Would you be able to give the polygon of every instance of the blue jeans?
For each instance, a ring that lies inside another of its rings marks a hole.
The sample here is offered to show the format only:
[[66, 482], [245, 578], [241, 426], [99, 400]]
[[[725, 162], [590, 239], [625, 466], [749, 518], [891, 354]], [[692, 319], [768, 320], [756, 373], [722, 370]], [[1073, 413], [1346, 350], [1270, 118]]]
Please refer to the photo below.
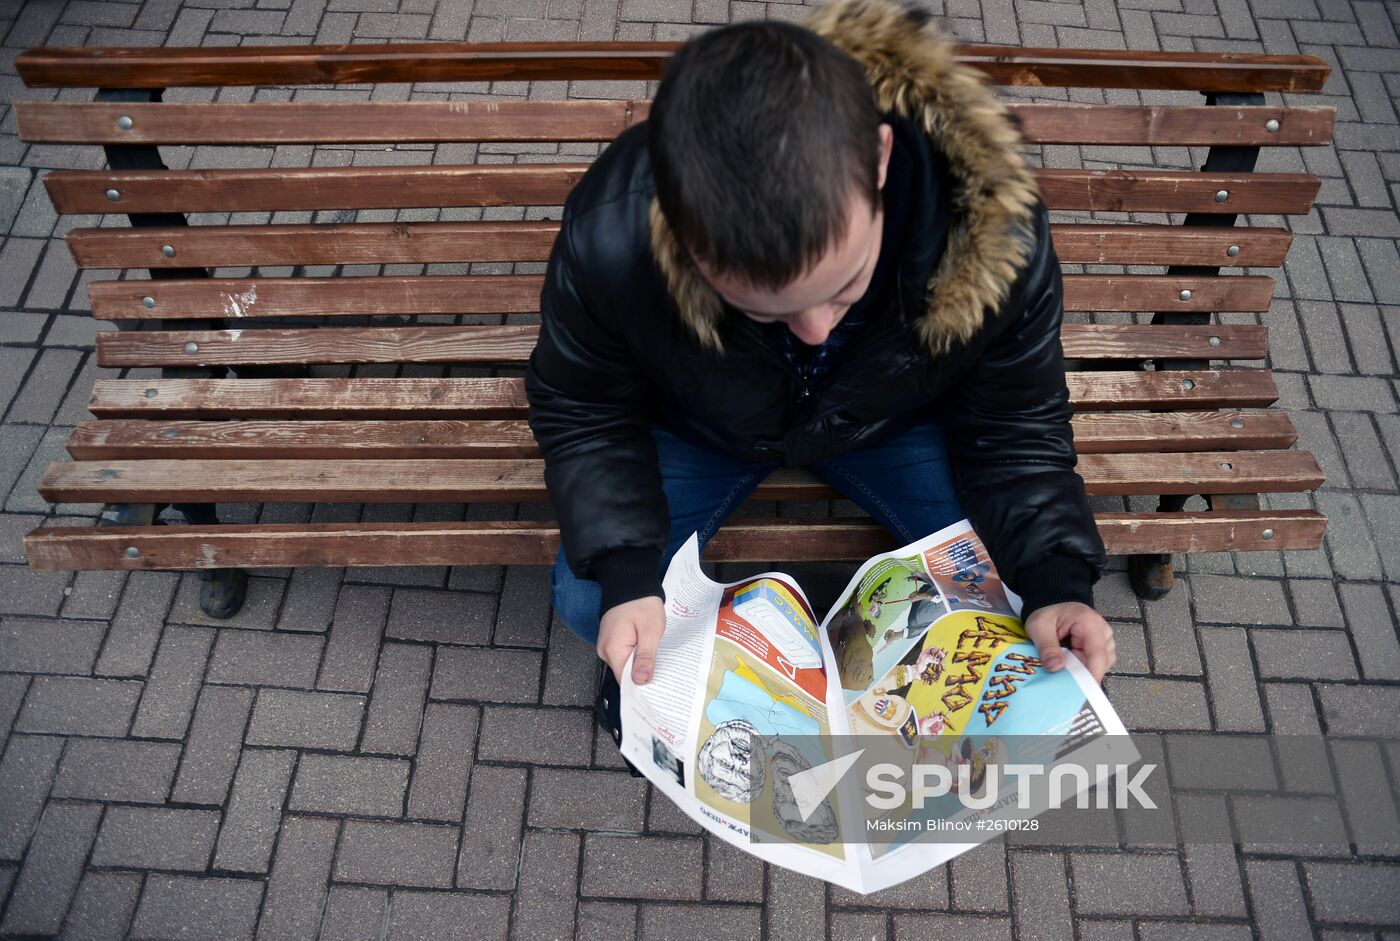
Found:
[[[905, 545], [965, 517], [954, 495], [942, 423], [926, 418], [892, 439], [810, 465], [811, 471], [882, 524]], [[670, 513], [670, 539], [659, 570], [663, 576], [674, 554], [693, 532], [698, 532], [701, 550], [732, 513], [779, 464], [758, 464], [698, 447], [661, 428], [653, 427], [663, 485]], [[600, 624], [601, 587], [597, 582], [577, 578], [568, 566], [561, 547], [551, 577], [553, 606], [566, 626], [583, 640], [596, 645]]]

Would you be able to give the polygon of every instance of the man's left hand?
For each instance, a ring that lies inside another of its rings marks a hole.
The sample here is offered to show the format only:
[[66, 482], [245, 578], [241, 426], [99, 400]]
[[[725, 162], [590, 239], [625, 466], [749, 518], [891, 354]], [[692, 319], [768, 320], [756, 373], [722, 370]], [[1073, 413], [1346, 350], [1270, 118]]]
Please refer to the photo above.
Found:
[[1064, 666], [1064, 658], [1061, 647], [1064, 642], [1079, 656], [1096, 681], [1101, 684], [1105, 674], [1116, 662], [1116, 644], [1112, 627], [1092, 608], [1080, 602], [1064, 602], [1043, 607], [1035, 610], [1025, 624], [1028, 635], [1037, 646], [1043, 664], [1048, 671], [1055, 672]]

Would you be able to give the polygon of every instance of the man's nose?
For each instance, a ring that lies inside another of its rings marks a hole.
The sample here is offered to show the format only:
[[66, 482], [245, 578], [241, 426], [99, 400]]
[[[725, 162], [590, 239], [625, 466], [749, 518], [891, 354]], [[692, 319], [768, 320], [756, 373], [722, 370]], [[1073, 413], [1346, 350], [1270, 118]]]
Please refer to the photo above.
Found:
[[829, 336], [839, 319], [837, 312], [834, 308], [828, 306], [805, 311], [789, 322], [789, 329], [803, 343], [814, 346], [822, 344]]

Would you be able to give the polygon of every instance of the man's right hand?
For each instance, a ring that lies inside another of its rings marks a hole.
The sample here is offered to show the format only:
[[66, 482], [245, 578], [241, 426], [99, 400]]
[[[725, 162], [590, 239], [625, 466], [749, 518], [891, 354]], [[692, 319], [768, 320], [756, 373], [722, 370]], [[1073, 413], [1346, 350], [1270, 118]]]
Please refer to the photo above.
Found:
[[632, 671], [632, 680], [639, 685], [649, 682], [652, 676], [657, 648], [666, 626], [665, 610], [662, 597], [648, 596], [614, 606], [603, 614], [597, 646], [598, 654], [609, 666], [620, 681], [629, 656], [636, 650]]

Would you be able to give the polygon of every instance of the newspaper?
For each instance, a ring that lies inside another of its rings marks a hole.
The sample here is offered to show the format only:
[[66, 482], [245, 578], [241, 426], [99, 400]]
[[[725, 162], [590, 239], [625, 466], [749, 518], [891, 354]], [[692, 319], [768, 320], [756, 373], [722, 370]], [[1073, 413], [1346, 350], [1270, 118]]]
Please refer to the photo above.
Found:
[[[1045, 793], [1013, 801], [1006, 786], [993, 806], [969, 807], [989, 764], [1017, 760], [1114, 762], [1120, 773], [1139, 757], [1097, 683], [1074, 655], [1065, 650], [1066, 669], [1046, 672], [1020, 622], [1021, 599], [1002, 581], [967, 520], [904, 547], [875, 557], [861, 566], [820, 625], [800, 586], [786, 574], [771, 572], [727, 584], [714, 583], [701, 569], [696, 534], [675, 554], [664, 580], [667, 623], [649, 683], [632, 683], [630, 662], [621, 679], [621, 751], [658, 789], [710, 832], [765, 860], [866, 894], [914, 877], [1045, 811]], [[921, 801], [919, 788], [881, 787], [849, 769], [862, 757], [869, 764], [878, 751], [897, 764], [879, 765], [892, 780], [916, 766], [950, 773], [933, 779], [954, 782], [939, 799]]]

